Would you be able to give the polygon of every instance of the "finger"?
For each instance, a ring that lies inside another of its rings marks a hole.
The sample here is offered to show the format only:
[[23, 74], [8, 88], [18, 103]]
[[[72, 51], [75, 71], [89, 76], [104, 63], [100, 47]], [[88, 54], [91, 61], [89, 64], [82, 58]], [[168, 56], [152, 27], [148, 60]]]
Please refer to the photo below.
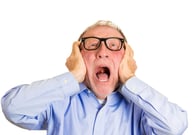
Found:
[[76, 41], [73, 43], [72, 52], [72, 53], [76, 54], [80, 52], [79, 45], [80, 45], [80, 41]]
[[79, 51], [78, 47], [80, 43], [79, 41], [75, 41], [72, 46], [72, 51], [70, 55], [66, 60], [66, 66], [72, 67], [70, 66], [73, 64], [71, 64], [74, 59], [76, 56], [77, 55], [79, 55], [77, 54], [81, 52]]
[[133, 50], [129, 44], [125, 43], [126, 50], [126, 54], [129, 58], [129, 56], [132, 57], [134, 56], [134, 54]]

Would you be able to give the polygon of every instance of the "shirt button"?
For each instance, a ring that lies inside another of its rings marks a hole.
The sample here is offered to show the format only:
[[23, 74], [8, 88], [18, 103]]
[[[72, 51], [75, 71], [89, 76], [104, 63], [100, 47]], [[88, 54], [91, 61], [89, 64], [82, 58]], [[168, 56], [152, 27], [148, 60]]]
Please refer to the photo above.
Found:
[[65, 85], [68, 81], [69, 80], [64, 80]]

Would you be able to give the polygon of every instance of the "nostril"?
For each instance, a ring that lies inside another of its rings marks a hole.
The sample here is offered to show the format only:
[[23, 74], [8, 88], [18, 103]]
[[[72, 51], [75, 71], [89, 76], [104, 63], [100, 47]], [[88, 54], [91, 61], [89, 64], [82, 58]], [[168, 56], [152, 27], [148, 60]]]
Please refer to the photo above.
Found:
[[108, 55], [104, 54], [106, 55], [98, 55], [99, 58], [108, 58]]

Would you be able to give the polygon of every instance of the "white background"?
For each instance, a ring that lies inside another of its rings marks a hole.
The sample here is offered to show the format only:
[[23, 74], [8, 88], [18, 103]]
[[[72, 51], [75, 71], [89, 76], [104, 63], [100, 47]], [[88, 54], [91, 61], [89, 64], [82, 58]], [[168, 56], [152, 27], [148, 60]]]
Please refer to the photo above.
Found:
[[[188, 112], [189, 126], [184, 135], [191, 135], [195, 134], [193, 127], [195, 124], [195, 113], [194, 106], [195, 100], [194, 96], [195, 84], [194, 80], [195, 72], [195, 21], [195, 5], [193, 0], [135, 0], [99, 0], [95, 1], [89, 0], [72, 0], [69, 2], [55, 0], [1, 0], [0, 3], [0, 96], [2, 97], [5, 92], [11, 88], [17, 85], [47, 78], [66, 72], [67, 70], [64, 64], [70, 53], [72, 44], [79, 36], [88, 25], [90, 25], [100, 19], [104, 19], [112, 21], [121, 27], [134, 51], [138, 67], [136, 74], [137, 76], [168, 97], [169, 100], [176, 103]], [[15, 126], [6, 120], [2, 112], [0, 112], [0, 134], [31, 135], [44, 135], [46, 131], [30, 131], [19, 128]]]

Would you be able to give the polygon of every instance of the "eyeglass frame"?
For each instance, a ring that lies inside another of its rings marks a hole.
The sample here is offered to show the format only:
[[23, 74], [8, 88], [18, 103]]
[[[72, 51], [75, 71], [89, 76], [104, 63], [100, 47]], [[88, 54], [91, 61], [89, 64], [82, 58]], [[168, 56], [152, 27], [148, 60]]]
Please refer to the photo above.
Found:
[[[125, 39], [117, 37], [115, 37], [101, 38], [92, 36], [90, 37], [86, 37], [80, 38], [80, 40], [81, 42], [79, 47], [81, 51], [81, 44], [83, 46], [85, 50], [91, 51], [96, 50], [99, 48], [100, 48], [102, 41], [103, 41], [107, 49], [111, 50], [112, 51], [120, 51], [124, 45]], [[99, 44], [97, 45], [98, 47], [94, 49], [87, 49], [85, 46], [85, 40], [89, 38], [94, 38], [99, 40]], [[115, 50], [110, 49], [107, 44], [106, 41], [107, 40], [109, 39], [119, 39], [121, 43], [121, 47], [119, 49]]]

